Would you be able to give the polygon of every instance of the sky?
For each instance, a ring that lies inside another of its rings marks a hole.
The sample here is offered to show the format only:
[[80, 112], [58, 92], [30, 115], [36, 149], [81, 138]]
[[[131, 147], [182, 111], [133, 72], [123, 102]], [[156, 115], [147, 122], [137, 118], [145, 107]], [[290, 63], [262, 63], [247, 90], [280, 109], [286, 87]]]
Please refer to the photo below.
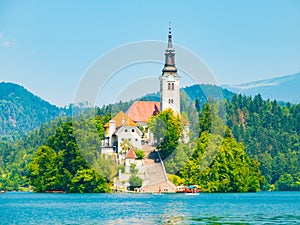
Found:
[[[220, 1], [216, 0], [206, 1], [113, 1], [76, 1], [0, 0], [0, 81], [10, 82], [20, 84], [30, 91], [53, 104], [60, 106], [66, 106], [73, 102], [80, 83], [88, 70], [97, 60], [112, 50], [130, 43], [149, 40], [166, 42], [170, 20], [171, 24], [174, 43], [191, 51], [201, 59], [213, 74], [218, 84], [236, 84], [296, 73], [300, 71], [300, 0], [262, 0], [242, 1], [236, 0]], [[112, 95], [122, 95], [122, 83], [128, 81], [127, 86], [133, 82], [127, 80], [132, 74], [143, 77], [160, 75], [163, 64], [156, 63], [151, 66], [147, 65], [119, 71], [119, 77], [112, 82], [106, 89], [106, 95], [100, 96], [109, 102]], [[164, 48], [160, 52], [163, 60]], [[113, 93], [113, 89], [118, 89], [117, 94]], [[191, 83], [182, 81], [182, 85]]]

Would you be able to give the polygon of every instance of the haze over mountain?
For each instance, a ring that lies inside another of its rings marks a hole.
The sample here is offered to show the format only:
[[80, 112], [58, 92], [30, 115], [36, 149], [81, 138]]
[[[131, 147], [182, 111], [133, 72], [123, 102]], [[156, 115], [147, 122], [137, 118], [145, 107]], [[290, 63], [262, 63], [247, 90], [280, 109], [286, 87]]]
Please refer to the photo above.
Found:
[[237, 85], [221, 85], [225, 88], [233, 92], [253, 96], [257, 94], [261, 94], [264, 99], [268, 99], [288, 102], [293, 103], [299, 103], [300, 101], [299, 87], [300, 83], [300, 72], [293, 75], [289, 75], [273, 78], [255, 81], [241, 84]]

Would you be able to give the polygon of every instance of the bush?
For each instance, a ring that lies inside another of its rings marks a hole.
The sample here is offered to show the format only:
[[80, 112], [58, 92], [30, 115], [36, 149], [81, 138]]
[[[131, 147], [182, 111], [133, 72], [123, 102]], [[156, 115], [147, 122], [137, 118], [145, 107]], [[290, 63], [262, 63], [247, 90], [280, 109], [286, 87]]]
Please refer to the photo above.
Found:
[[143, 159], [145, 156], [145, 152], [144, 154], [143, 150], [141, 150], [137, 149], [136, 151], [135, 149], [135, 153], [137, 157], [137, 159]]

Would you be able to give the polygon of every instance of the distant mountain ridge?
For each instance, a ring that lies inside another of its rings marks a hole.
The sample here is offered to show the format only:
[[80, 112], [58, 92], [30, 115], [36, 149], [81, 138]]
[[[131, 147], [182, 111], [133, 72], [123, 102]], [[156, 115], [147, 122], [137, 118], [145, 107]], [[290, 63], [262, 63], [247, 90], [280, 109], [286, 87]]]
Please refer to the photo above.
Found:
[[[181, 87], [181, 92], [186, 94], [189, 99], [193, 101], [196, 99], [200, 100], [201, 104], [207, 101], [207, 98], [212, 97], [216, 99], [223, 98], [228, 100], [232, 100], [231, 99], [234, 94], [234, 93], [230, 91], [225, 88], [220, 88], [219, 86], [213, 85], [203, 84], [197, 85], [199, 84], [196, 84], [189, 86], [182, 88]], [[150, 101], [160, 101], [160, 94], [161, 93], [157, 92], [156, 93], [146, 94], [146, 95], [139, 98], [139, 100]]]
[[[0, 140], [5, 141], [13, 141], [22, 137], [30, 131], [40, 126], [44, 123], [52, 120], [61, 115], [72, 115], [72, 111], [73, 107], [68, 109], [55, 106], [35, 95], [18, 84], [2, 82], [0, 84]], [[182, 87], [182, 92], [186, 93], [193, 102], [196, 98], [200, 101], [201, 105], [206, 102], [208, 96], [217, 97], [222, 93], [223, 97], [231, 100], [233, 93], [229, 91], [213, 85], [193, 85], [183, 88]], [[160, 101], [160, 95], [158, 91], [157, 93], [149, 94], [139, 98], [139, 100], [152, 101]], [[74, 108], [76, 114], [77, 107]]]
[[[12, 141], [23, 136], [29, 131], [35, 129], [45, 122], [52, 120], [61, 115], [72, 115], [72, 108], [60, 108], [48, 102], [33, 94], [20, 85], [4, 82], [0, 82], [0, 140], [8, 141]], [[194, 85], [182, 88], [182, 92], [186, 93], [189, 98], [193, 101], [197, 98], [202, 103], [206, 102], [208, 96], [218, 97], [221, 93], [225, 99], [231, 100], [234, 93], [241, 93], [246, 95], [253, 96], [260, 93], [264, 99], [268, 99], [296, 103], [300, 103], [300, 95], [298, 90], [300, 82], [300, 72], [296, 74], [250, 82], [237, 85], [222, 85], [222, 90], [220, 87], [213, 85]], [[156, 93], [148, 94], [138, 99], [139, 100], [152, 101], [159, 101], [160, 97], [159, 91]]]
[[222, 87], [226, 88], [232, 92], [244, 94], [249, 96], [253, 96], [259, 94], [261, 94], [264, 99], [269, 99], [273, 100], [282, 101], [293, 103], [300, 103], [300, 96], [299, 92], [300, 80], [300, 72], [293, 75], [289, 75], [273, 78], [255, 81], [241, 84], [237, 85], [222, 85]]
[[55, 119], [60, 113], [60, 108], [56, 106], [51, 104], [30, 92], [23, 87], [19, 85], [11, 83], [1, 82], [0, 85], [0, 134], [2, 140], [8, 141], [12, 141], [24, 135], [29, 131], [34, 129], [38, 127], [45, 122]]

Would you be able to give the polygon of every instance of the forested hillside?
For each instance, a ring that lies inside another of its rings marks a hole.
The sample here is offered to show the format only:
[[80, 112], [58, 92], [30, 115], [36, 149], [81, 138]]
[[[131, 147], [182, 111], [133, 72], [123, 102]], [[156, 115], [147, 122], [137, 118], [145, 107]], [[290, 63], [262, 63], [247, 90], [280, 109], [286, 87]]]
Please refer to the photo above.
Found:
[[34, 95], [21, 86], [11, 83], [6, 83], [2, 82], [0, 85], [0, 139], [6, 141], [14, 141], [18, 139], [23, 136], [29, 131], [41, 126], [44, 122], [52, 120], [57, 117], [60, 113], [60, 109], [57, 107], [49, 103]]
[[68, 118], [62, 118], [60, 117], [50, 122], [44, 123], [41, 127], [36, 129], [32, 131], [20, 140], [14, 143], [8, 142], [0, 142], [0, 189], [5, 190], [17, 190], [21, 187], [28, 187], [27, 171], [26, 167], [32, 159], [33, 155], [37, 150], [40, 146], [45, 145], [50, 137], [56, 133], [56, 128], [60, 126], [65, 121], [71, 120]]
[[[96, 164], [102, 159], [102, 156], [96, 154], [98, 149], [94, 149], [96, 145], [91, 145], [91, 143], [95, 143], [99, 137], [92, 132], [89, 132], [89, 129], [84, 129], [83, 137], [78, 138], [82, 141], [86, 142], [90, 147], [83, 150], [78, 148], [78, 142], [75, 138], [75, 132], [74, 121], [64, 123], [56, 129], [56, 134], [50, 137], [45, 145], [40, 147], [34, 154], [33, 158], [29, 165], [27, 165], [27, 175], [29, 184], [33, 185], [35, 191], [39, 192], [52, 191], [57, 191], [81, 193], [102, 192], [109, 192], [110, 190], [108, 183], [110, 181], [104, 177], [103, 170], [96, 171], [89, 165]], [[81, 126], [93, 127], [98, 123], [102, 124], [99, 127], [101, 134], [103, 130], [102, 117], [97, 116], [96, 118], [81, 120]], [[88, 155], [91, 156], [89, 161], [89, 157], [83, 157]], [[111, 161], [109, 165], [113, 165], [113, 161]], [[107, 164], [110, 159], [107, 158]], [[116, 173], [117, 169], [114, 170]]]
[[[15, 142], [25, 137], [31, 131], [39, 127], [46, 122], [53, 120], [59, 116], [71, 116], [74, 114], [80, 114], [81, 110], [80, 108], [71, 104], [70, 106], [62, 108], [52, 105], [46, 101], [37, 96], [36, 96], [21, 86], [16, 84], [2, 82], [0, 85], [0, 141], [7, 142]], [[101, 112], [107, 112], [114, 113], [121, 109], [121, 110], [126, 111], [133, 101], [129, 102], [113, 104], [102, 107]]]
[[246, 153], [251, 157], [256, 159], [261, 163], [260, 168], [268, 183], [274, 185], [280, 190], [300, 190], [300, 104], [291, 105], [289, 103], [284, 106], [280, 106], [276, 100], [272, 101], [264, 101], [259, 94], [253, 98], [240, 95], [234, 95], [231, 102], [227, 103], [227, 124], [232, 130], [234, 136], [238, 141], [244, 144]]
[[[21, 139], [14, 142], [8, 142], [0, 141], [0, 190], [17, 190], [21, 187], [28, 187], [29, 183], [28, 176], [28, 169], [27, 167], [31, 161], [36, 151], [42, 146], [49, 144], [49, 140], [55, 136], [58, 130], [61, 131], [60, 127], [62, 127], [64, 123], [68, 123], [72, 130], [74, 128], [69, 124], [72, 120], [71, 117], [65, 117], [59, 117], [54, 120], [45, 123], [41, 126], [31, 131]], [[84, 124], [88, 127], [96, 126], [95, 121], [93, 118], [97, 114], [98, 118], [102, 118], [101, 121], [108, 121], [116, 113], [120, 111], [120, 110], [125, 111], [130, 107], [131, 103], [127, 102], [123, 103], [121, 102], [117, 104], [112, 104], [94, 109], [89, 108], [82, 110], [80, 116], [79, 115], [80, 110], [76, 108], [78, 116], [81, 122], [85, 120]], [[95, 137], [87, 134], [92, 134], [91, 132], [87, 132], [82, 140], [88, 143], [89, 138], [97, 141]], [[103, 135], [103, 123], [99, 122], [98, 121], [97, 126], [99, 130], [99, 136]], [[55, 148], [57, 153], [63, 150], [51, 143], [51, 148]], [[61, 138], [63, 134], [67, 136], [74, 134], [61, 133]], [[109, 179], [108, 171], [105, 176]], [[43, 148], [40, 151], [48, 150]], [[64, 131], [69, 132], [66, 128]], [[72, 190], [64, 190], [68, 192]]]
[[[202, 124], [210, 124], [211, 118], [208, 110], [202, 107], [210, 96], [203, 96], [203, 92], [199, 92], [199, 86], [191, 87], [181, 94], [181, 108], [182, 116], [188, 119], [191, 125], [190, 127], [193, 131], [190, 145], [183, 145], [179, 144], [177, 162], [170, 162], [166, 164], [167, 169], [173, 170], [184, 179], [186, 183], [194, 182], [202, 185], [204, 190], [224, 192], [233, 191], [255, 191], [262, 187], [265, 191], [271, 189], [284, 190], [300, 190], [300, 104], [289, 104], [281, 105], [275, 101], [264, 101], [259, 94], [253, 98], [240, 95], [223, 94], [226, 107], [226, 119], [225, 123], [228, 127], [224, 140], [219, 146], [223, 149], [216, 157], [216, 161], [201, 174], [197, 173], [197, 166], [204, 152], [208, 137], [217, 141], [221, 138], [210, 133]], [[0, 189], [12, 190], [29, 184], [29, 177], [34, 180], [32, 174], [39, 173], [43, 174], [43, 171], [35, 171], [33, 167], [28, 167], [39, 148], [40, 153], [48, 153], [56, 159], [51, 163], [58, 164], [56, 160], [69, 161], [63, 157], [67, 149], [77, 151], [73, 139], [68, 140], [65, 144], [59, 145], [59, 140], [73, 134], [72, 131], [71, 118], [65, 117], [59, 117], [53, 121], [44, 123], [41, 127], [30, 132], [21, 139], [14, 142], [1, 140], [0, 145]], [[88, 129], [77, 134], [82, 136], [83, 143], [79, 143], [87, 149], [88, 156], [84, 156], [96, 168], [98, 173], [109, 182], [117, 169], [112, 163], [107, 163], [101, 157], [94, 161], [95, 154], [90, 152], [96, 150], [89, 147], [90, 141], [97, 142], [97, 137], [89, 130], [96, 126], [100, 136], [103, 135], [103, 124], [120, 111], [126, 111], [133, 102], [111, 104], [100, 108], [83, 110], [82, 120], [79, 120], [79, 124], [85, 121], [82, 126]], [[95, 180], [99, 179], [88, 167], [84, 166], [73, 171], [68, 179], [74, 183], [65, 183], [68, 187], [58, 186], [66, 191], [73, 192], [78, 187], [76, 182], [88, 175], [94, 176]], [[1, 97], [2, 107], [6, 99], [10, 99], [8, 92], [12, 95], [26, 90], [18, 86], [10, 89], [15, 91], [6, 90], [5, 97]], [[46, 179], [58, 178], [50, 189], [57, 189], [61, 173]], [[242, 181], [239, 177], [240, 173], [247, 181], [247, 186], [241, 186]], [[187, 163], [190, 156], [191, 158], [188, 166], [181, 164], [183, 157]], [[49, 186], [41, 185], [39, 191], [45, 191]], [[260, 175], [260, 170], [266, 181], [265, 185], [261, 187], [263, 180]], [[26, 117], [29, 116], [22, 112], [15, 111]], [[40, 99], [33, 96], [24, 99]], [[210, 92], [218, 91], [212, 86]], [[90, 192], [83, 188], [77, 191]], [[21, 109], [30, 110], [26, 105]], [[210, 184], [204, 183], [211, 178]], [[42, 112], [47, 114], [46, 107]], [[206, 104], [208, 108], [214, 105]], [[167, 140], [173, 144], [173, 139]], [[62, 167], [55, 168], [61, 171]], [[167, 150], [172, 153], [172, 148]], [[11, 102], [17, 102], [13, 98]], [[58, 137], [57, 131], [61, 131]], [[68, 189], [71, 185], [74, 189]], [[95, 187], [95, 191], [101, 191]], [[174, 146], [178, 144], [175, 140]], [[232, 190], [233, 185], [237, 185]]]
[[[237, 143], [230, 130], [226, 125], [225, 121], [219, 115], [221, 104], [215, 103], [206, 103], [203, 107], [200, 113], [198, 134], [201, 135], [193, 139], [188, 143], [180, 143], [176, 149], [173, 146], [178, 143], [178, 137], [172, 140], [172, 136], [168, 132], [174, 133], [173, 130], [179, 130], [175, 127], [173, 121], [171, 126], [166, 123], [166, 135], [162, 142], [158, 146], [160, 151], [165, 159], [165, 167], [169, 173], [178, 175], [177, 179], [186, 185], [197, 185], [203, 192], [257, 192], [264, 183], [265, 179], [261, 174], [258, 161], [248, 156], [244, 150], [242, 143]], [[166, 118], [165, 114], [173, 114], [167, 111], [157, 115], [162, 120], [170, 122], [177, 119], [169, 115]], [[152, 126], [155, 120], [151, 120]], [[157, 128], [161, 127], [157, 122]], [[157, 132], [153, 134], [157, 137]], [[175, 176], [172, 176], [174, 181]]]

